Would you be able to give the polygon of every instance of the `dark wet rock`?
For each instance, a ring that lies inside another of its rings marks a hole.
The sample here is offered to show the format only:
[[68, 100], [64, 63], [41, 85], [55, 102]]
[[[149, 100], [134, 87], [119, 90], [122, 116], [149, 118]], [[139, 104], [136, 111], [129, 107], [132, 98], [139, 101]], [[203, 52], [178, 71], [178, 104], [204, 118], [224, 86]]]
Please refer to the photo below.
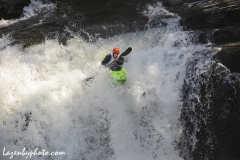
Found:
[[[231, 44], [240, 42], [240, 17], [239, 19], [240, 13], [240, 0], [210, 0], [212, 1], [206, 0], [162, 0], [163, 4], [172, 12], [177, 13], [181, 16], [180, 25], [184, 26], [185, 30], [197, 31], [199, 38], [199, 42], [203, 43], [207, 43], [211, 42], [220, 47], [222, 46], [226, 47], [219, 53], [217, 53], [221, 58], [216, 59], [218, 60], [232, 71], [240, 73], [239, 69], [239, 65], [235, 65], [231, 65], [231, 63], [236, 64], [236, 61], [240, 62], [239, 56], [240, 52], [239, 48]], [[233, 58], [228, 58], [227, 60], [223, 60], [223, 57], [235, 57]], [[233, 66], [237, 68], [234, 69], [232, 68]]]
[[226, 26], [235, 25], [240, 23], [239, 17], [240, 11], [240, 2], [237, 0], [229, 0], [223, 1], [217, 0], [207, 1], [209, 0], [197, 1], [195, 0], [190, 3], [186, 3], [179, 5], [175, 5], [168, 8], [171, 11], [179, 14], [182, 18], [180, 22], [187, 29], [193, 30], [200, 29], [205, 29], [209, 28], [216, 29], [223, 27], [221, 26]]
[[200, 30], [199, 38], [199, 42], [204, 43], [212, 42], [213, 43], [217, 45], [221, 45], [223, 44], [239, 42], [240, 40], [240, 28], [237, 26], [231, 26], [227, 27], [221, 27], [223, 28], [213, 30], [211, 29]]
[[234, 26], [232, 27], [224, 27], [220, 29], [216, 29], [213, 33], [212, 38], [213, 36], [212, 40], [213, 38], [213, 43], [220, 44], [227, 43], [240, 42], [240, 27], [238, 26]]
[[240, 156], [240, 79], [240, 74], [231, 74], [229, 70], [220, 64], [212, 62], [203, 67], [207, 68], [206, 72], [198, 73], [197, 64], [202, 60], [197, 57], [188, 62], [187, 71], [185, 82], [183, 88], [183, 106], [181, 112], [180, 122], [183, 128], [181, 137], [179, 142], [181, 154], [185, 159], [202, 160], [200, 159], [219, 160], [237, 160]]
[[57, 11], [60, 16], [67, 16], [65, 17], [73, 20], [69, 22], [72, 25], [68, 25], [69, 28], [79, 33], [87, 38], [89, 38], [89, 34], [94, 37], [90, 37], [91, 38], [99, 36], [99, 37], [103, 38], [128, 32], [133, 31], [139, 30], [143, 30], [148, 20], [145, 16], [139, 12], [146, 6], [146, 4], [152, 1], [140, 0], [141, 1], [133, 0], [129, 1], [123, 0], [108, 0], [103, 2], [98, 0], [92, 0], [87, 2], [85, 1], [76, 1], [72, 0], [70, 1], [60, 0], [56, 0], [57, 6]]
[[0, 3], [0, 19], [4, 19], [6, 20], [11, 19], [15, 19], [20, 17], [23, 13], [23, 9], [24, 7], [29, 5], [30, 4], [30, 0], [1, 0]]
[[[82, 37], [89, 42], [95, 41], [98, 37], [105, 38], [116, 35], [133, 31], [144, 30], [149, 19], [141, 13], [141, 12], [145, 6], [152, 2], [147, 0], [133, 0], [129, 1], [125, 0], [109, 0], [105, 1], [93, 0], [89, 1], [63, 0], [54, 0], [55, 5], [56, 3], [56, 8], [39, 14], [27, 20], [24, 20], [10, 26], [0, 28], [0, 33], [3, 33], [0, 36], [10, 33], [15, 43], [22, 43], [26, 47], [33, 44], [40, 43], [46, 39], [57, 38], [59, 39], [59, 42], [65, 44], [67, 40], [71, 37], [71, 34]], [[72, 32], [69, 35], [69, 29]]]
[[[13, 44], [23, 44], [24, 47], [30, 46], [36, 44], [41, 43], [46, 39], [54, 38], [58, 38], [59, 36], [59, 32], [60, 34], [64, 31], [64, 26], [58, 24], [58, 18], [51, 19], [52, 13], [53, 12], [50, 12], [46, 14], [40, 14], [32, 17], [26, 20], [25, 20], [15, 23], [10, 26], [0, 28], [0, 33], [3, 33], [0, 36], [10, 34], [13, 40]], [[61, 37], [59, 38], [63, 38], [65, 37]]]
[[221, 45], [220, 47], [222, 47], [222, 50], [215, 55], [214, 58], [216, 61], [221, 63], [225, 65], [232, 73], [240, 73], [240, 42], [236, 42], [238, 43], [233, 43]]
[[161, 0], [162, 4], [167, 7], [169, 7], [177, 5], [181, 5], [185, 3], [188, 3], [198, 1], [196, 0]]
[[178, 3], [174, 3], [173, 4], [174, 0], [161, 0], [168, 10], [172, 12], [177, 13], [182, 17], [181, 22], [187, 29], [200, 29], [204, 28], [204, 29], [212, 27], [219, 27], [221, 26], [239, 23], [240, 21], [238, 17], [239, 16], [240, 2], [237, 0], [224, 0], [226, 1], [218, 0], [201, 0], [203, 1], [195, 0], [182, 0]]

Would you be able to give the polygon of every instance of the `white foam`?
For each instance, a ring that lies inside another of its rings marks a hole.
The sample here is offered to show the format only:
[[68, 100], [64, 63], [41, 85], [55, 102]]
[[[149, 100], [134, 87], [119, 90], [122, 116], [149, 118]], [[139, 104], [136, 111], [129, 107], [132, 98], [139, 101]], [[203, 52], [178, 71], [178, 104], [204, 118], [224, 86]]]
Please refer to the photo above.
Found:
[[3, 36], [0, 40], [0, 50], [1, 50], [10, 44], [11, 42], [8, 36]]
[[[204, 50], [204, 46], [189, 44], [189, 35], [179, 29], [177, 19], [168, 20], [169, 27], [150, 29], [146, 31], [125, 34], [107, 39], [100, 39], [94, 43], [87, 43], [80, 39], [70, 39], [66, 46], [60, 45], [57, 40], [48, 40], [44, 43], [24, 49], [19, 46], [8, 46], [0, 50], [0, 107], [1, 127], [0, 132], [1, 136], [0, 147], [12, 151], [22, 151], [23, 146], [33, 151], [36, 147], [50, 151], [66, 151], [66, 156], [44, 157], [36, 157], [32, 159], [103, 159], [132, 160], [136, 159], [141, 160], [151, 159], [166, 160], [180, 160], [179, 153], [175, 149], [175, 143], [181, 130], [177, 125], [181, 105], [180, 94], [185, 74], [186, 64], [193, 52]], [[124, 65], [127, 71], [128, 78], [125, 84], [113, 84], [109, 76], [109, 70], [100, 66], [100, 57], [106, 53], [110, 53], [113, 47], [119, 47], [122, 51], [130, 46], [134, 49], [128, 56], [128, 61]], [[31, 120], [27, 129], [22, 129], [26, 121], [25, 115], [31, 113]], [[94, 76], [93, 82], [84, 82], [85, 77]], [[25, 159], [25, 157], [18, 156], [14, 159]], [[1, 157], [2, 160], [10, 157]]]

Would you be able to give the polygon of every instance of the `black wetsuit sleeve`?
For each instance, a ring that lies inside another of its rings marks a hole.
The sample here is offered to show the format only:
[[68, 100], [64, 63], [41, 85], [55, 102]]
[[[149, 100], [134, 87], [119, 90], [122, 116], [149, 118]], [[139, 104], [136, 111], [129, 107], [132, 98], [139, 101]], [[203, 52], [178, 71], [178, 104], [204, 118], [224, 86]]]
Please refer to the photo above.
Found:
[[117, 62], [115, 62], [119, 65], [123, 65], [124, 60], [123, 57], [119, 57]]
[[107, 55], [101, 63], [102, 65], [106, 65], [111, 59], [111, 55], [109, 55], [111, 54]]

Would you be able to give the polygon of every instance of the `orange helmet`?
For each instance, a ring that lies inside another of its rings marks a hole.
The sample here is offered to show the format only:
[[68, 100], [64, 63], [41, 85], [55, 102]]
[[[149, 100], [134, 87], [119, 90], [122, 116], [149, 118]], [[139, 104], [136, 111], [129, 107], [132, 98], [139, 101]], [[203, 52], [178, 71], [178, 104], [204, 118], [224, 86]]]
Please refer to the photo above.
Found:
[[120, 53], [120, 49], [118, 48], [113, 48], [113, 53], [119, 54]]

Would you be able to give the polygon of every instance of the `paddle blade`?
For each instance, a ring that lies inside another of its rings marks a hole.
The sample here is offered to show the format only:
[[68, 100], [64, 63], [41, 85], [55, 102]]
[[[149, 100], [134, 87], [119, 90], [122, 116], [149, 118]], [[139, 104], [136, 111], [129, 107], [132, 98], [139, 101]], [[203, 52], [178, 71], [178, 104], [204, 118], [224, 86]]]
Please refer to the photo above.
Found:
[[132, 50], [132, 48], [130, 47], [126, 49], [120, 56], [125, 56], [129, 54]]

